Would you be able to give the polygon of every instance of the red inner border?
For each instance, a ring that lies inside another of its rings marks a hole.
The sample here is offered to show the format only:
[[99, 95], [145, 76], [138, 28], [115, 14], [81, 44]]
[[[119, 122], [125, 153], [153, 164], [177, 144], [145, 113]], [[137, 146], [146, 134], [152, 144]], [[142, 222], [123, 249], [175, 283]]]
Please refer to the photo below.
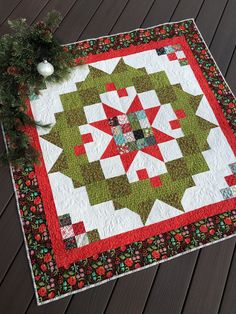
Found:
[[[149, 237], [175, 229], [187, 224], [191, 223], [216, 214], [222, 213], [226, 211], [235, 209], [236, 205], [236, 198], [231, 199], [197, 209], [167, 220], [143, 227], [92, 243], [81, 248], [75, 248], [70, 250], [66, 250], [63, 241], [60, 230], [59, 222], [49, 180], [43, 158], [41, 156], [41, 166], [35, 165], [35, 171], [41, 193], [53, 248], [57, 264], [60, 268], [62, 266], [67, 267], [72, 263], [78, 260], [83, 259], [108, 250], [137, 241], [142, 241]], [[138, 46], [131, 45], [129, 48], [125, 48], [118, 50], [114, 50], [96, 55], [91, 55], [85, 58], [86, 63], [92, 63], [97, 61], [119, 57], [147, 50], [155, 49], [169, 45], [177, 44], [181, 44], [188, 61], [207, 99], [210, 104], [222, 130], [236, 156], [236, 139], [225, 118], [222, 111], [199, 66], [184, 36], [181, 36], [156, 42], [152, 42]], [[26, 131], [32, 137], [34, 146], [41, 152], [38, 134], [36, 129], [28, 127]], [[32, 112], [29, 104], [29, 112], [32, 116]]]

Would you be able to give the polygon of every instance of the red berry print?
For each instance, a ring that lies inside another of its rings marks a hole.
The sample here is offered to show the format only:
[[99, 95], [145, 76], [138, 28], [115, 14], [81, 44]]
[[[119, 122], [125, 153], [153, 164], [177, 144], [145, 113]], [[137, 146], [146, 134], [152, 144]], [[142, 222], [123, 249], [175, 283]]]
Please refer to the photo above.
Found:
[[105, 268], [102, 266], [101, 266], [96, 269], [96, 273], [100, 276], [103, 276], [105, 273]]
[[131, 267], [133, 264], [133, 260], [131, 258], [127, 258], [124, 263], [125, 263], [126, 266]]

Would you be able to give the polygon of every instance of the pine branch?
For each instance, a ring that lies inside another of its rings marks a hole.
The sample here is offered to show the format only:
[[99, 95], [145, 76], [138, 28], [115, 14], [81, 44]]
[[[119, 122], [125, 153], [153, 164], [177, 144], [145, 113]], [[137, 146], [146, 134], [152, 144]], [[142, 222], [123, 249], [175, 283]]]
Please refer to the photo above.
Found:
[[[47, 128], [51, 125], [43, 125], [39, 122], [34, 121], [27, 113], [27, 100], [34, 95], [39, 93], [40, 89], [45, 89], [45, 82], [58, 82], [67, 78], [72, 68], [75, 64], [73, 55], [66, 52], [54, 37], [52, 31], [59, 26], [61, 19], [60, 13], [53, 11], [46, 16], [45, 22], [40, 21], [32, 26], [28, 25], [25, 19], [20, 19], [8, 22], [13, 33], [4, 35], [0, 39], [0, 120], [3, 124], [7, 139], [8, 145], [8, 152], [0, 157], [0, 161], [4, 162], [9, 161], [15, 165], [20, 166], [30, 163], [36, 163], [39, 159], [39, 154], [32, 145], [31, 141], [27, 135], [23, 130], [25, 126], [35, 127], [38, 126]], [[36, 65], [44, 59], [46, 59], [53, 64], [55, 70], [54, 74], [45, 80], [37, 71]]]

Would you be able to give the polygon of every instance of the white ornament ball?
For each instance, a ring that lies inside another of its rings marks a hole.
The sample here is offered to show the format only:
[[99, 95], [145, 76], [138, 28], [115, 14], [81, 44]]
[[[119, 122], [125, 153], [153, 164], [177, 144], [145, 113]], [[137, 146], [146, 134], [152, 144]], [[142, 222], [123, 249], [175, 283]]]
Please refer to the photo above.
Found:
[[46, 60], [44, 60], [44, 61], [38, 64], [37, 66], [37, 70], [39, 73], [40, 74], [46, 78], [47, 77], [53, 74], [54, 73], [54, 69], [53, 65]]

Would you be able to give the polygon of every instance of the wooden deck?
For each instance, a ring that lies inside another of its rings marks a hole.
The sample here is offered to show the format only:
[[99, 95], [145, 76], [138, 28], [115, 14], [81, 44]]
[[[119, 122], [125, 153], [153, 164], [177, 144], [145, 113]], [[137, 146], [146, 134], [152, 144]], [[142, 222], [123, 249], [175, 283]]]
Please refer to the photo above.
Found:
[[[36, 306], [31, 276], [26, 255], [10, 176], [8, 167], [0, 169], [0, 309], [0, 314], [43, 314], [52, 313], [85, 314], [115, 313], [130, 314], [150, 313], [167, 314], [189, 313], [210, 314], [220, 313], [225, 314], [236, 313], [236, 258], [235, 249], [236, 237], [183, 256], [155, 267], [122, 278], [64, 299], [40, 307]], [[0, 35], [8, 31], [7, 22], [8, 18], [26, 17], [30, 23], [43, 18], [50, 10], [55, 9], [59, 10], [63, 16], [63, 20], [56, 34], [63, 43], [73, 42], [82, 39], [130, 30], [141, 26], [146, 27], [170, 21], [174, 21], [194, 17], [198, 26], [211, 50], [214, 57], [234, 93], [236, 93], [236, 54], [235, 49], [236, 37], [235, 33], [236, 25], [236, 0], [63, 0], [0, 0]], [[0, 151], [5, 150], [1, 135], [0, 140]]]

